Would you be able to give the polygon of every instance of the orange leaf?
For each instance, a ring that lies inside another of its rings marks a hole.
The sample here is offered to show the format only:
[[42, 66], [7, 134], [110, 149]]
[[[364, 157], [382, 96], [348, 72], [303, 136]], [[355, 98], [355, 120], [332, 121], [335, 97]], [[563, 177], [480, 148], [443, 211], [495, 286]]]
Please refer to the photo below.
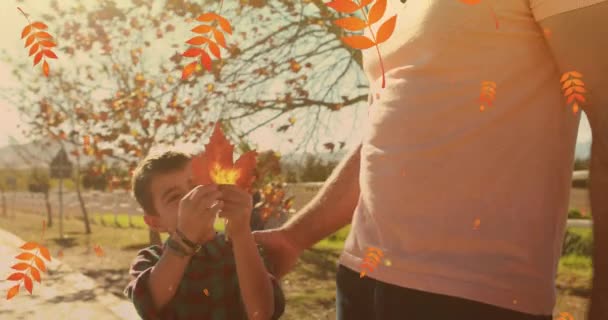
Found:
[[200, 25], [190, 30], [193, 32], [201, 34], [203, 33], [207, 33], [213, 30], [214, 30], [214, 28], [210, 26], [206, 25]]
[[30, 25], [33, 27], [37, 29], [44, 30], [48, 28], [48, 26], [42, 22], [34, 22]]
[[41, 271], [46, 272], [46, 268], [43, 260], [38, 257], [34, 257], [34, 261], [36, 265]]
[[42, 246], [40, 246], [40, 252], [43, 257], [48, 261], [51, 261], [51, 257], [49, 251], [46, 247]]
[[564, 92], [564, 96], [568, 96], [572, 94], [574, 90], [575, 87], [569, 87], [571, 88], [567, 88], [569, 89], [565, 91], [567, 92]]
[[586, 91], [584, 87], [573, 87], [574, 91], [577, 92], [582, 93], [586, 93]]
[[208, 42], [208, 43], [211, 53], [219, 59], [221, 59], [221, 55], [219, 46], [213, 42], [211, 41]]
[[16, 256], [16, 259], [19, 260], [23, 260], [27, 261], [32, 259], [36, 256], [33, 254], [28, 252], [24, 252]]
[[218, 45], [223, 46], [221, 47], [227, 48], [226, 43], [226, 41], [224, 35], [219, 31], [215, 29], [213, 31], [214, 37]]
[[567, 80], [570, 76], [569, 72], [565, 72], [562, 76], [560, 80], [560, 82], [563, 82]]
[[344, 29], [351, 31], [358, 31], [363, 29], [367, 26], [366, 25], [365, 21], [355, 17], [348, 17], [340, 19], [334, 21], [334, 25], [335, 24]]
[[47, 38], [52, 39], [52, 37], [49, 33], [43, 31], [35, 33], [36, 37], [41, 38]]
[[358, 7], [357, 4], [352, 1], [348, 0], [334, 0], [326, 4], [329, 7], [339, 12], [344, 13], [352, 13], [359, 9], [359, 5]]
[[583, 76], [582, 74], [576, 71], [573, 71], [569, 72], [570, 75], [576, 78], [582, 78]]
[[55, 53], [53, 51], [49, 50], [42, 50], [42, 51], [44, 54], [46, 56], [53, 59], [57, 59], [57, 57]]
[[40, 47], [38, 44], [39, 43], [35, 43], [30, 49], [30, 57], [35, 53], [37, 52]]
[[7, 300], [9, 300], [15, 296], [17, 293], [18, 295], [20, 285], [18, 284], [10, 288], [7, 294]]
[[186, 43], [192, 45], [200, 45], [210, 41], [210, 39], [206, 37], [201, 36], [197, 36], [187, 41]]
[[28, 47], [29, 46], [33, 43], [36, 38], [35, 34], [33, 34], [29, 36], [26, 40], [25, 45], [24, 47]]
[[22, 31], [21, 37], [22, 39], [29, 35], [30, 31], [31, 33], [32, 27], [31, 25], [27, 25]]
[[386, 41], [392, 34], [395, 28], [397, 16], [395, 15], [383, 23], [379, 28], [376, 37], [377, 44], [380, 44]]
[[102, 248], [98, 245], [95, 245], [94, 248], [94, 250], [96, 254], [98, 257], [102, 257], [104, 256], [104, 252]]
[[205, 51], [202, 51], [201, 56], [201, 64], [209, 71], [211, 71], [212, 67], [212, 63], [211, 58]]
[[236, 181], [236, 185], [244, 189], [245, 190], [249, 191], [255, 179], [254, 172], [256, 165], [256, 159], [257, 153], [254, 151], [249, 151], [240, 156], [235, 163], [234, 168], [239, 170], [240, 174]]
[[38, 282], [41, 283], [41, 279], [40, 272], [35, 268], [31, 268], [30, 271], [32, 278]]
[[182, 56], [187, 57], [196, 57], [200, 55], [203, 51], [202, 49], [198, 48], [190, 48], [183, 53], [182, 52]]
[[30, 250], [34, 249], [38, 247], [38, 244], [35, 242], [27, 242], [20, 247], [20, 248], [24, 250]]
[[41, 60], [43, 55], [43, 52], [41, 51], [37, 53], [34, 60], [34, 66], [38, 64]]
[[385, 12], [387, 1], [385, 0], [377, 0], [371, 8], [369, 12], [368, 19], [369, 26], [375, 23], [381, 19]]
[[15, 281], [21, 280], [25, 275], [24, 273], [14, 273], [10, 275], [6, 280]]
[[355, 49], [367, 49], [375, 45], [373, 41], [367, 37], [365, 36], [360, 35], [357, 35], [353, 36], [349, 36], [343, 37], [341, 38], [343, 42], [347, 44], [349, 46]]
[[25, 277], [24, 275], [24, 283], [26, 290], [30, 292], [31, 295], [32, 293], [33, 285], [32, 281], [30, 277], [26, 275]]
[[201, 22], [205, 22], [217, 20], [221, 28], [227, 33], [232, 34], [232, 31], [230, 23], [223, 17], [217, 14], [213, 13], [205, 13], [196, 18], [198, 19], [197, 20]]
[[374, 1], [372, 0], [362, 0], [360, 4], [359, 8], [365, 7], [366, 6], [372, 2]]
[[14, 265], [10, 268], [21, 271], [26, 270], [31, 267], [30, 266], [30, 265], [26, 263], [18, 263]]
[[182, 74], [182, 80], [184, 80], [186, 79], [195, 71], [196, 67], [199, 64], [196, 62], [192, 62], [184, 67]]
[[39, 43], [40, 46], [43, 46], [48, 48], [57, 46], [56, 45], [56, 43], [52, 41], [48, 40], [41, 40]]

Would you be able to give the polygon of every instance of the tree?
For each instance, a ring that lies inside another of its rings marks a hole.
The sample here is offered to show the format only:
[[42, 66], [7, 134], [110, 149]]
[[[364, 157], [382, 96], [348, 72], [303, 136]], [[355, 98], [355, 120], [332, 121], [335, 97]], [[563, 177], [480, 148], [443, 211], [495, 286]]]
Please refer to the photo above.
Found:
[[[332, 112], [363, 103], [367, 100], [366, 81], [362, 75], [360, 51], [346, 48], [339, 39], [344, 32], [331, 22], [339, 16], [321, 1], [315, 0], [299, 3], [287, 0], [268, 1], [250, 0], [243, 3], [227, 3], [216, 10], [217, 1], [207, 1], [199, 5], [180, 0], [154, 1], [135, 0], [120, 2], [104, 0], [93, 4], [75, 1], [71, 8], [52, 0], [50, 14], [42, 15], [52, 33], [57, 35], [59, 59], [52, 64], [50, 77], [44, 78], [32, 71], [26, 59], [5, 58], [15, 65], [14, 73], [22, 85], [16, 92], [5, 91], [5, 95], [18, 107], [28, 125], [27, 134], [31, 137], [52, 137], [78, 146], [83, 154], [100, 159], [108, 157], [121, 162], [131, 171], [153, 146], [181, 143], [201, 144], [215, 120], [222, 119], [234, 129], [233, 134], [241, 139], [263, 126], [275, 126], [278, 133], [296, 129], [296, 122], [305, 133], [297, 148], [306, 148], [319, 129], [331, 125]], [[185, 64], [191, 62], [181, 56], [188, 46], [183, 42], [195, 34], [188, 31], [196, 25], [184, 21], [209, 11], [217, 11], [232, 22], [234, 33], [226, 38], [227, 43], [221, 58], [212, 62], [210, 73], [200, 68], [189, 80], [178, 80]], [[78, 142], [69, 139], [74, 131], [78, 133]]]

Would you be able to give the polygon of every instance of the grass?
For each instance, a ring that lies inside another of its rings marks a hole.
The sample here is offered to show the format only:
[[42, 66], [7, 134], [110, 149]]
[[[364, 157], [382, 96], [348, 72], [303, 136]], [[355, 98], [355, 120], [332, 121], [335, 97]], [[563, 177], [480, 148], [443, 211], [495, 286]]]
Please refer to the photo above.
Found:
[[[147, 225], [145, 223], [142, 215], [131, 215], [131, 222], [132, 226], [129, 225], [129, 214], [117, 214], [116, 216], [112, 213], [94, 213], [90, 216], [92, 223], [111, 227], [116, 225], [117, 222], [119, 228], [126, 228], [147, 229]], [[218, 220], [215, 223], [216, 230], [223, 231], [224, 229], [224, 225], [222, 221]], [[81, 222], [82, 220], [80, 217], [79, 219]]]
[[[96, 224], [91, 226], [93, 234], [85, 235], [83, 221], [76, 219], [64, 220], [65, 239], [59, 239], [58, 230], [58, 220], [46, 233], [45, 240], [41, 242], [48, 247], [53, 257], [57, 255], [58, 250], [62, 249], [65, 256], [61, 259], [74, 268], [95, 279], [100, 286], [121, 297], [121, 292], [129, 280], [127, 270], [137, 251], [148, 245], [148, 230], [143, 228], [118, 228], [114, 226], [113, 214], [103, 213], [98, 215], [105, 221], [107, 226]], [[310, 319], [335, 319], [335, 273], [337, 261], [351, 226], [346, 226], [303, 253], [294, 271], [283, 278], [283, 285], [288, 301], [285, 314], [281, 320]], [[590, 288], [591, 272], [591, 258], [586, 256], [566, 255], [560, 260], [557, 279], [558, 295], [556, 310], [569, 312], [578, 320], [583, 320]], [[36, 241], [40, 240], [43, 216], [31, 214], [18, 213], [16, 218], [0, 217], [0, 228], [10, 231], [25, 240]], [[96, 257], [91, 247], [94, 245], [100, 245], [107, 254], [102, 258]], [[591, 231], [583, 228], [570, 228], [571, 232], [586, 236]], [[127, 215], [119, 215], [119, 225], [128, 226]], [[144, 220], [140, 217], [133, 216], [131, 221], [140, 225]], [[223, 223], [217, 222], [216, 228], [221, 229]], [[162, 235], [163, 241], [168, 235]]]

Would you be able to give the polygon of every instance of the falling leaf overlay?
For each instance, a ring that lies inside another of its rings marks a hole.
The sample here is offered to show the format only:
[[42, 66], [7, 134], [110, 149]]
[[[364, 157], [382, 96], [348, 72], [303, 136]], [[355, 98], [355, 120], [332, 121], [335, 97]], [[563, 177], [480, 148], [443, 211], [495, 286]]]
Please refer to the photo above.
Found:
[[360, 278], [363, 278], [367, 273], [375, 271], [374, 270], [380, 262], [384, 254], [381, 249], [376, 248], [372, 247], [368, 247], [365, 257], [363, 261], [360, 266], [361, 267]]
[[221, 16], [215, 13], [204, 13], [197, 17], [196, 21], [207, 23], [211, 23], [219, 25], [219, 30], [216, 26], [204, 24], [199, 25], [190, 30], [198, 35], [185, 42], [191, 46], [181, 55], [184, 57], [200, 59], [200, 65], [198, 60], [185, 65], [182, 72], [182, 80], [186, 79], [202, 65], [209, 71], [211, 71], [212, 65], [212, 60], [210, 54], [201, 46], [205, 44], [210, 53], [218, 59], [221, 59], [221, 52], [220, 47], [227, 48], [224, 32], [232, 35], [232, 27], [228, 20]]
[[33, 56], [33, 65], [35, 66], [42, 61], [42, 70], [44, 75], [48, 77], [50, 73], [50, 67], [47, 61], [47, 58], [52, 59], [58, 59], [57, 55], [53, 52], [52, 48], [56, 46], [53, 37], [47, 32], [48, 26], [44, 23], [39, 21], [31, 22], [27, 14], [22, 9], [18, 7], [18, 9], [25, 17], [28, 21], [28, 25], [24, 27], [21, 34], [21, 38], [25, 40], [25, 48], [29, 48], [29, 56]]
[[473, 228], [474, 230], [478, 230], [480, 226], [480, 224], [481, 222], [479, 218], [478, 218], [474, 220], [474, 224]]
[[572, 109], [575, 114], [579, 111], [580, 107], [579, 103], [585, 103], [586, 99], [584, 95], [586, 93], [585, 84], [582, 80], [583, 75], [577, 71], [565, 72], [559, 81], [562, 83], [562, 90], [564, 91], [564, 95], [567, 99], [567, 104], [572, 104]]
[[560, 312], [559, 316], [560, 317], [556, 319], [559, 320], [574, 320], [574, 317], [568, 312]]
[[208, 288], [207, 290], [206, 287], [203, 291], [203, 293], [206, 295], [204, 296], [209, 296]]
[[[499, 22], [497, 18], [496, 14], [490, 3], [486, 1], [486, 3], [487, 3], [492, 15], [495, 22], [496, 29], [499, 29]], [[482, 0], [458, 0], [461, 2], [470, 5], [475, 5], [479, 4]]]
[[486, 106], [492, 106], [496, 93], [496, 83], [492, 81], [483, 81], [481, 84], [481, 91], [479, 99], [480, 105], [480, 111], [482, 112], [485, 110]]
[[94, 245], [93, 250], [94, 248], [95, 254], [99, 257], [103, 257], [105, 255], [103, 249], [98, 245]]
[[10, 268], [17, 270], [18, 272], [13, 273], [7, 277], [7, 280], [14, 281], [19, 281], [19, 283], [9, 289], [7, 295], [7, 300], [11, 299], [18, 294], [21, 283], [23, 283], [26, 290], [31, 294], [33, 290], [33, 281], [41, 282], [40, 271], [46, 272], [46, 268], [44, 260], [39, 257], [39, 255], [51, 262], [51, 257], [48, 249], [45, 247], [35, 242], [27, 242], [19, 248], [26, 250], [32, 250], [37, 249], [35, 254], [25, 251], [14, 257], [18, 260], [27, 262], [18, 262]]
[[360, 10], [364, 20], [356, 17], [347, 17], [335, 20], [334, 24], [348, 31], [360, 31], [368, 27], [372, 38], [371, 39], [363, 35], [342, 36], [341, 40], [350, 47], [361, 50], [368, 49], [375, 46], [377, 51], [382, 72], [382, 88], [385, 88], [385, 75], [382, 57], [378, 46], [389, 39], [395, 28], [397, 16], [395, 15], [383, 22], [377, 30], [376, 35], [370, 27], [378, 22], [385, 14], [387, 4], [387, 0], [376, 0], [369, 10], [368, 15], [363, 8], [375, 1], [373, 0], [363, 0], [358, 4], [350, 0], [334, 0], [326, 4], [337, 12], [350, 14]]
[[246, 152], [239, 157], [237, 161], [233, 163], [233, 152], [234, 148], [224, 135], [218, 122], [216, 124], [209, 142], [205, 147], [205, 151], [194, 157], [192, 161], [192, 166], [195, 182], [202, 185], [211, 183], [222, 184], [235, 184], [245, 190], [250, 191], [253, 182], [255, 178], [254, 173], [257, 153], [253, 151]]

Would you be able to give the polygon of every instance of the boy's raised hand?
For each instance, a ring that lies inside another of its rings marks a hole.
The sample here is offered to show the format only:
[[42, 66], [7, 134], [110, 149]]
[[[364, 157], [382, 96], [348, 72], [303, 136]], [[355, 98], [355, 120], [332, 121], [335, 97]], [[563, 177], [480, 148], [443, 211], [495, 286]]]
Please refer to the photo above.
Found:
[[226, 233], [232, 237], [245, 232], [250, 232], [250, 218], [253, 205], [252, 196], [246, 191], [235, 185], [222, 184], [218, 186], [221, 195], [219, 199], [223, 203], [223, 207], [219, 215], [219, 216], [228, 220]]
[[217, 212], [221, 210], [223, 206], [223, 202], [219, 198], [221, 195], [217, 185], [213, 184], [207, 185], [200, 185], [194, 188], [180, 200], [178, 212], [177, 228], [191, 241], [197, 242], [201, 239], [204, 239], [206, 234], [214, 232], [213, 226]]

